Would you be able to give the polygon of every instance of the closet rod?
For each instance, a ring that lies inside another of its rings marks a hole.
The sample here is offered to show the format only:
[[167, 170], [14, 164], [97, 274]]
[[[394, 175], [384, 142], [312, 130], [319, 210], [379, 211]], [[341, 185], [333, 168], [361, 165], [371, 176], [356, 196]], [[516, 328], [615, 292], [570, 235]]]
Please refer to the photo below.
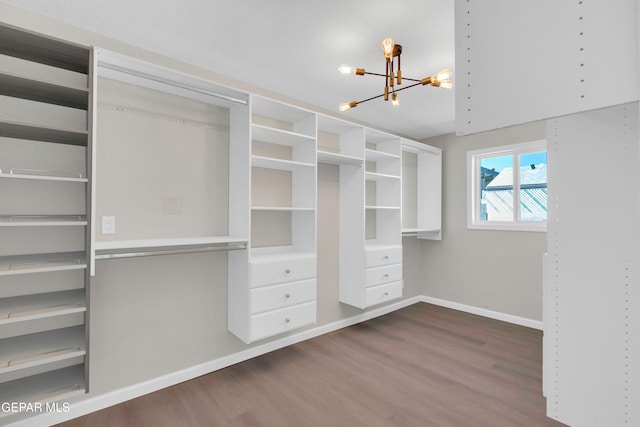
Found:
[[122, 253], [98, 254], [94, 258], [98, 260], [126, 258], [165, 255], [186, 254], [203, 252], [224, 251], [246, 249], [248, 245], [245, 243], [241, 243], [237, 244], [232, 244], [221, 246], [208, 246], [196, 248], [175, 249], [163, 250], [156, 250]]
[[245, 100], [236, 98], [226, 95], [204, 89], [184, 83], [182, 83], [157, 76], [140, 71], [129, 69], [129, 68], [113, 64], [99, 61], [98, 66], [102, 68], [122, 73], [141, 78], [176, 87], [198, 93], [236, 103], [246, 105], [249, 103]]

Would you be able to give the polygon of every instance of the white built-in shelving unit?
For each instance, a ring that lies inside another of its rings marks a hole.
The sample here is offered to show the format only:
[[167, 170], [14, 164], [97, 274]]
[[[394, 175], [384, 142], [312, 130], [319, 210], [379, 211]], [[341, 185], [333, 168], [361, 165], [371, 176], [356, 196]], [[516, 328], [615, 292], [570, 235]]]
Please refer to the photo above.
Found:
[[403, 285], [402, 275], [401, 216], [402, 207], [401, 192], [401, 138], [326, 116], [318, 116], [318, 162], [339, 164], [339, 201], [340, 276], [339, 297], [341, 302], [361, 308], [365, 308], [401, 297]]
[[[86, 313], [88, 304], [87, 270], [88, 230], [90, 226], [90, 191], [92, 142], [91, 138], [92, 54], [91, 49], [0, 24], [0, 179], [0, 327], [0, 402], [61, 400], [86, 391], [88, 326]], [[3, 411], [0, 417], [13, 415]]]
[[[230, 254], [230, 269], [228, 326], [231, 331], [247, 343], [314, 323], [316, 319], [316, 185], [317, 177], [316, 154], [316, 115], [309, 111], [259, 97], [251, 97], [249, 134], [240, 134], [232, 142], [249, 156], [245, 161], [239, 160], [239, 173], [249, 172], [249, 197], [237, 203], [237, 211], [248, 210], [250, 214], [246, 226], [250, 235], [250, 247], [247, 254]], [[236, 181], [241, 181], [245, 177], [237, 177]]]

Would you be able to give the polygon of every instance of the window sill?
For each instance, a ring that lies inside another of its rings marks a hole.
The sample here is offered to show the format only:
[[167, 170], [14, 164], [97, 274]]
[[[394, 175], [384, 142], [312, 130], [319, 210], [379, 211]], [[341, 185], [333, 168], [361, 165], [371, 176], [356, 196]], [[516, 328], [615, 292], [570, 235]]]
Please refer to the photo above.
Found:
[[466, 228], [473, 230], [502, 231], [532, 232], [547, 232], [547, 223], [545, 222], [528, 223], [524, 222], [487, 222], [480, 224], [468, 224]]

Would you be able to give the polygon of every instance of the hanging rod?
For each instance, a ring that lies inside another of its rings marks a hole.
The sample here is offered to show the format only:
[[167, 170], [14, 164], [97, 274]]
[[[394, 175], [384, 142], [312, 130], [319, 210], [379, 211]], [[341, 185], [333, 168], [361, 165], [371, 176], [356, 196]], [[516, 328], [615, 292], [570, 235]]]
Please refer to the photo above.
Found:
[[171, 249], [164, 249], [133, 252], [120, 253], [98, 254], [95, 257], [96, 260], [116, 259], [124, 258], [141, 257], [152, 256], [167, 255], [184, 254], [206, 252], [220, 251], [239, 250], [248, 248], [246, 243], [236, 243], [238, 244], [233, 244], [210, 246], [206, 246], [195, 248]]
[[123, 66], [99, 60], [98, 62], [98, 66], [105, 69], [121, 73], [167, 85], [176, 87], [193, 92], [236, 103], [244, 105], [248, 105], [248, 101], [202, 88], [186, 83], [180, 82], [155, 75]]

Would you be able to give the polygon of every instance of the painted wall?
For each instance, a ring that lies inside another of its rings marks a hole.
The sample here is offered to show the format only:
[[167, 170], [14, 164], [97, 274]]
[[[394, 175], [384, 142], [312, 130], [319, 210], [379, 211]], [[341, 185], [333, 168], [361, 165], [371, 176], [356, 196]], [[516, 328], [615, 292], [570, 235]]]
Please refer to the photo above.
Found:
[[422, 245], [422, 273], [425, 295], [453, 302], [500, 312], [538, 321], [542, 321], [542, 256], [546, 249], [546, 232], [528, 232], [471, 230], [467, 229], [467, 151], [471, 150], [543, 139], [546, 135], [545, 122], [536, 123], [463, 137], [448, 135], [432, 138], [423, 142], [443, 149], [443, 241], [424, 241]]

